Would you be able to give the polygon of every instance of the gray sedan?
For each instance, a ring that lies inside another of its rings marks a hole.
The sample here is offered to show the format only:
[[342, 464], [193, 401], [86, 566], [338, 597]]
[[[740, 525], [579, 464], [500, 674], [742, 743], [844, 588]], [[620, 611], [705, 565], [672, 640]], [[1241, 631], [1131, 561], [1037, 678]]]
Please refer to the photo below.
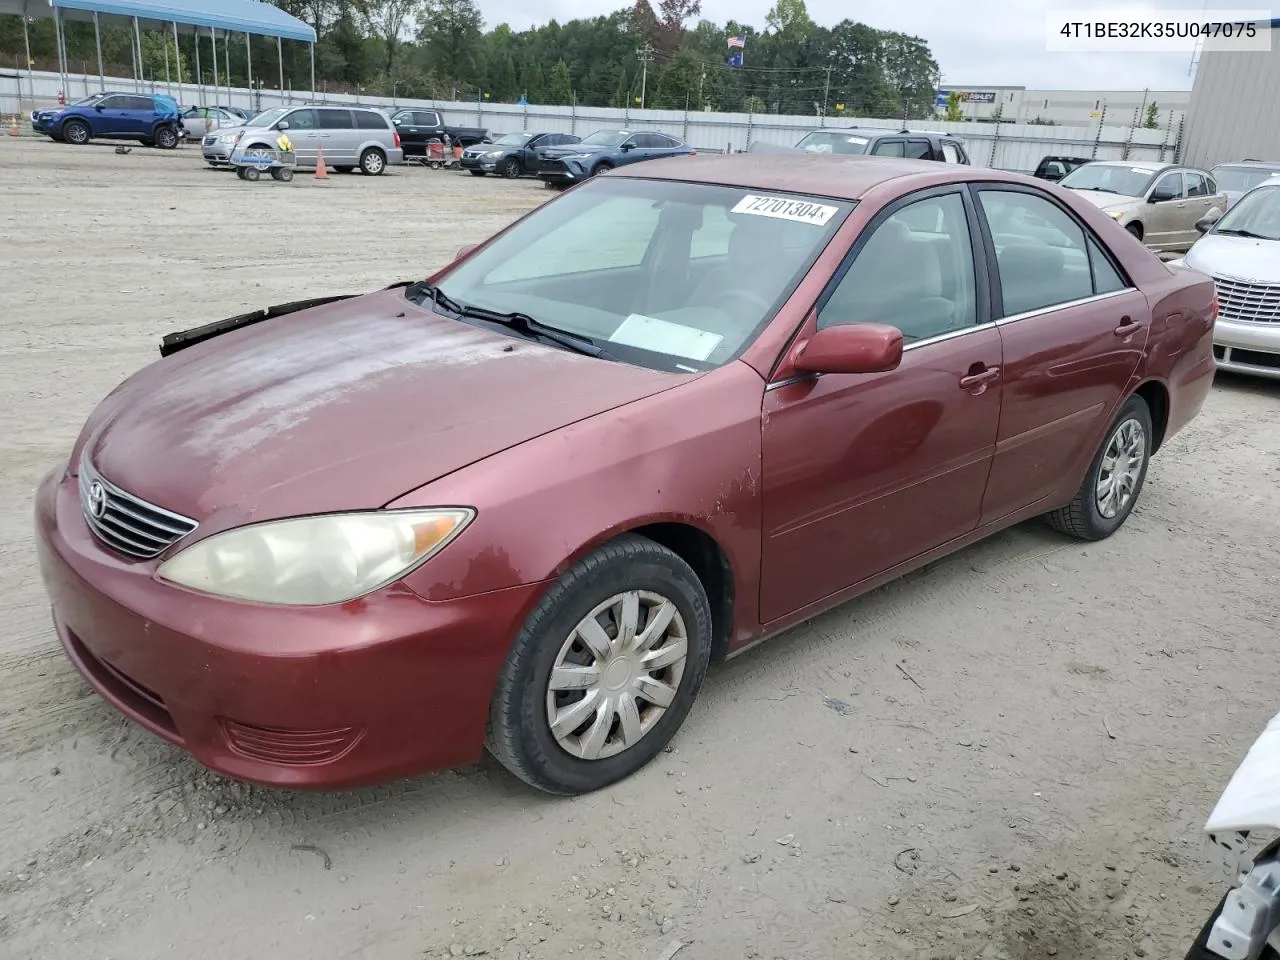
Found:
[[197, 141], [216, 129], [243, 126], [245, 119], [223, 108], [197, 106], [188, 108], [181, 115], [181, 122], [186, 138]]

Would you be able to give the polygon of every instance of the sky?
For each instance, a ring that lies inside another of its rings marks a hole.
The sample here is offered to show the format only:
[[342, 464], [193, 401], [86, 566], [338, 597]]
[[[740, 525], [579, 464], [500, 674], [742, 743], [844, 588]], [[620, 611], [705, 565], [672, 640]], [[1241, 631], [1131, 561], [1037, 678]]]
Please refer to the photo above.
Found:
[[[1159, 2], [1087, 0], [983, 0], [960, 5], [953, 0], [899, 0], [894, 4], [867, 5], [854, 14], [846, 0], [807, 0], [809, 16], [827, 27], [846, 17], [880, 29], [895, 30], [919, 36], [927, 41], [942, 70], [944, 84], [959, 86], [1008, 85], [1047, 90], [1190, 90], [1191, 53], [1129, 53], [1125, 54], [1046, 52], [1045, 37], [1046, 12], [1050, 10], [1108, 10], [1143, 8], [1153, 11], [1265, 10], [1266, 4], [1212, 0], [1170, 0]], [[535, 15], [526, 0], [477, 0], [489, 28], [505, 21], [517, 29], [553, 18], [561, 22], [576, 18], [604, 14], [630, 4], [625, 0], [542, 0]], [[703, 0], [702, 17], [722, 24], [732, 18], [761, 28], [773, 0]]]

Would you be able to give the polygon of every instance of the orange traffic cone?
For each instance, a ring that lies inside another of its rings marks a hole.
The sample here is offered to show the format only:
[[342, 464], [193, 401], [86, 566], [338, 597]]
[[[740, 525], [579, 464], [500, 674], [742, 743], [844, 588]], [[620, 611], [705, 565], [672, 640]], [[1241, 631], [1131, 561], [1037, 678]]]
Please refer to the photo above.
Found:
[[317, 155], [315, 177], [316, 181], [326, 181], [329, 179], [322, 149], [318, 150]]
[[16, 137], [20, 136], [20, 132], [18, 123], [18, 119], [16, 115], [14, 115], [11, 120], [11, 124], [9, 128], [9, 137]]

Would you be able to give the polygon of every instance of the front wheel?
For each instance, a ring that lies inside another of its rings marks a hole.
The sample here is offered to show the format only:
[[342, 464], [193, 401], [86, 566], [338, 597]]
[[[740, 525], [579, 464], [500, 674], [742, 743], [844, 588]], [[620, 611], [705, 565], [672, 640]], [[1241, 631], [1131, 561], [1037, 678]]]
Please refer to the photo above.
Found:
[[515, 179], [519, 177], [521, 173], [521, 165], [518, 159], [511, 157], [504, 162], [502, 169], [502, 175], [508, 179]]
[[385, 171], [386, 163], [386, 156], [379, 150], [370, 147], [362, 153], [359, 162], [360, 169], [365, 175], [376, 176], [380, 175]]
[[613, 165], [607, 162], [602, 162], [596, 166], [591, 170], [589, 175], [593, 177], [613, 169]]
[[1126, 225], [1125, 229], [1138, 240], [1142, 241], [1144, 237], [1144, 232], [1141, 223], [1135, 221]]
[[1152, 449], [1153, 428], [1149, 406], [1140, 396], [1134, 395], [1126, 401], [1107, 432], [1079, 490], [1070, 504], [1045, 516], [1048, 522], [1057, 530], [1082, 540], [1094, 541], [1104, 539], [1120, 528], [1134, 508], [1143, 487]]
[[712, 643], [710, 604], [695, 572], [675, 553], [644, 537], [628, 535], [601, 547], [572, 566], [551, 588], [527, 619], [502, 669], [491, 707], [487, 748], [507, 769], [537, 789], [554, 794], [575, 795], [600, 789], [636, 773], [667, 745], [686, 717], [707, 673]]
[[91, 131], [87, 124], [82, 121], [73, 119], [68, 121], [63, 127], [62, 136], [65, 141], [74, 145], [85, 145], [90, 141]]

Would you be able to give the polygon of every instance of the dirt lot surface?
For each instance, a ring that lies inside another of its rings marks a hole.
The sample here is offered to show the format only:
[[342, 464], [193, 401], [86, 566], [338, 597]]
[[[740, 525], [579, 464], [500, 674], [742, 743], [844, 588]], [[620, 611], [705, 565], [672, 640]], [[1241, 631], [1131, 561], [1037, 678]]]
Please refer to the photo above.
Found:
[[1157, 457], [1138, 511], [1112, 541], [1085, 547], [1033, 524], [1017, 528], [816, 620], [714, 671], [673, 749], [625, 785], [571, 802], [534, 796], [492, 765], [344, 795], [289, 794], [226, 782], [116, 714], [80, 681], [58, 649], [34, 563], [29, 505], [38, 477], [61, 462], [85, 416], [117, 382], [154, 358], [162, 334], [278, 301], [368, 288], [419, 275], [546, 198], [538, 185], [403, 168], [385, 177], [251, 184], [205, 169], [192, 148], [167, 153], [0, 139], [0, 705], [0, 957], [48, 960], [265, 957], [275, 959], [468, 957], [657, 959], [675, 939], [686, 944], [677, 960], [844, 958], [1178, 958], [1220, 893], [1197, 831], [1236, 762], [1277, 707], [1276, 631], [1280, 386], [1220, 378], [1202, 416]]

